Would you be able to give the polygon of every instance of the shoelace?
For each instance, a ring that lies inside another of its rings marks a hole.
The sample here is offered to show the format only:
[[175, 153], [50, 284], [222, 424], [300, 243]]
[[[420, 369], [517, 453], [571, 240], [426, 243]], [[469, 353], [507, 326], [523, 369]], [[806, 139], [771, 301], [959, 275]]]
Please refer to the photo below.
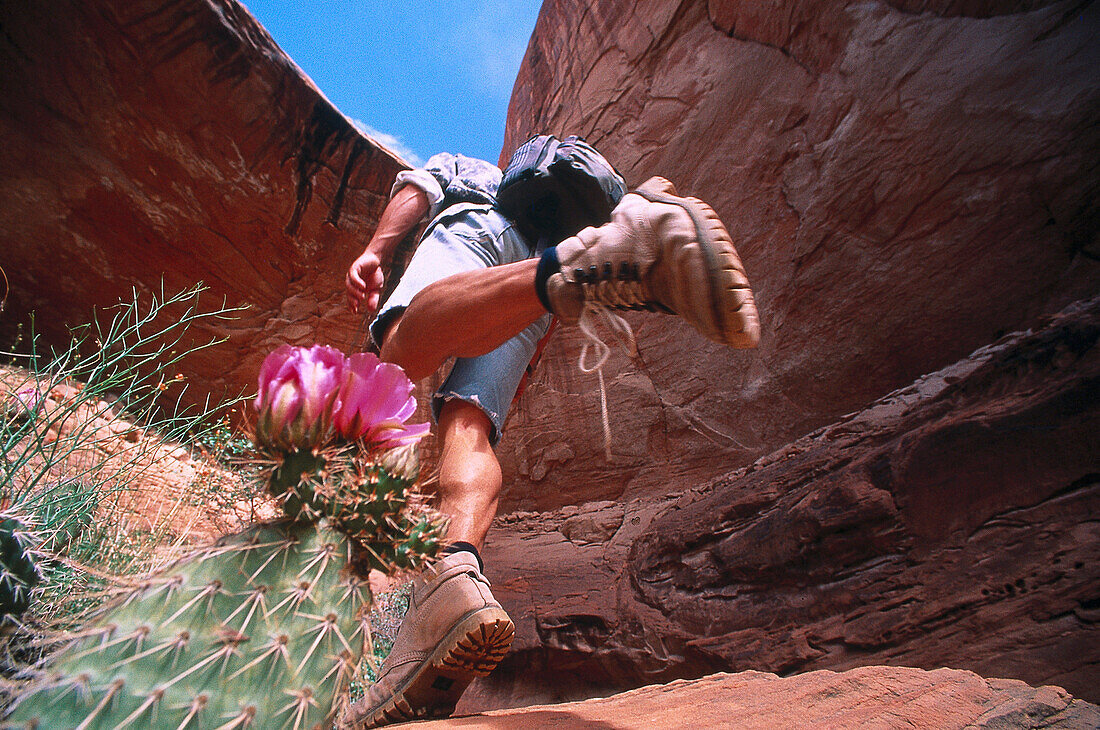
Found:
[[641, 280], [632, 279], [627, 280], [607, 279], [588, 285], [589, 301], [593, 300], [609, 307], [623, 309], [641, 309], [647, 306]]
[[[599, 379], [601, 412], [606, 460], [611, 461], [611, 436], [604, 375], [602, 369], [610, 355], [612, 349], [600, 336], [596, 329], [597, 322], [601, 319], [608, 327], [615, 338], [615, 342], [623, 347], [632, 358], [637, 354], [636, 340], [630, 324], [620, 315], [609, 310], [607, 306], [600, 301], [589, 299], [585, 304], [578, 321], [578, 327], [587, 340], [582, 347], [578, 361], [578, 369], [587, 374], [595, 371]], [[590, 346], [595, 350], [596, 362], [591, 365], [586, 364]]]

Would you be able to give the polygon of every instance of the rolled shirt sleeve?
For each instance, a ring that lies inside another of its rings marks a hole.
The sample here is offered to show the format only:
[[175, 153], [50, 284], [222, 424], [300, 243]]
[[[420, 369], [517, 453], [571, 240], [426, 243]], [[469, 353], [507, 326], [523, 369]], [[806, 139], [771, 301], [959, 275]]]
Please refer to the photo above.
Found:
[[407, 185], [412, 185], [422, 190], [428, 198], [431, 208], [427, 217], [434, 218], [441, 208], [444, 200], [444, 192], [436, 178], [425, 169], [420, 168], [409, 170], [405, 170], [398, 173], [391, 191], [391, 198], [402, 188]]
[[502, 175], [500, 169], [491, 163], [479, 159], [445, 153], [441, 153], [431, 157], [423, 168], [398, 172], [390, 197], [406, 185], [414, 185], [424, 191], [431, 205], [427, 218], [433, 219], [445, 208], [458, 203], [494, 204], [496, 194]]

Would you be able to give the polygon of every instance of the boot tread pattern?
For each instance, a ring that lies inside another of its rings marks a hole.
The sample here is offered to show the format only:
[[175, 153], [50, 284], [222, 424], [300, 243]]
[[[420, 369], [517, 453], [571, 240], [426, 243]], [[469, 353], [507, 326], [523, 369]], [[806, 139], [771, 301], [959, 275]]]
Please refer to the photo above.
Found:
[[487, 676], [502, 660], [510, 647], [514, 634], [514, 627], [511, 622], [496, 620], [490, 625], [482, 624], [465, 635], [448, 654], [444, 656], [441, 662], [442, 666], [452, 670], [467, 671], [480, 676]]
[[[417, 719], [449, 717], [464, 690], [475, 677], [488, 675], [503, 659], [511, 645], [515, 632], [514, 624], [506, 616], [494, 618], [479, 618], [476, 611], [458, 624], [457, 635], [444, 640], [437, 651], [425, 661], [424, 667], [388, 701], [374, 711], [366, 727], [374, 727]], [[471, 622], [473, 626], [463, 627]]]
[[635, 192], [650, 201], [679, 206], [688, 214], [695, 226], [699, 242], [710, 276], [713, 329], [707, 336], [734, 347], [754, 347], [758, 336], [757, 314], [743, 265], [724, 226], [714, 210], [706, 203], [696, 198], [683, 198], [663, 193], [639, 190]]

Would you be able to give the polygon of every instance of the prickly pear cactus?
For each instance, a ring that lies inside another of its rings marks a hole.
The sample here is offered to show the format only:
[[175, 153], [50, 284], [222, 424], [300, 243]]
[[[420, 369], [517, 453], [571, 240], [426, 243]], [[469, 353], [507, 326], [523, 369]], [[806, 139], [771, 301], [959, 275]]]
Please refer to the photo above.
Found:
[[328, 724], [346, 701], [345, 688], [360, 660], [365, 639], [363, 611], [370, 592], [350, 567], [367, 565], [387, 571], [424, 566], [439, 550], [444, 524], [440, 515], [409, 501], [418, 470], [415, 445], [430, 426], [405, 423], [415, 410], [412, 385], [401, 369], [366, 353], [346, 357], [329, 347], [295, 348], [284, 346], [267, 357], [260, 371], [256, 442], [267, 463], [266, 483], [293, 521], [260, 525], [224, 540], [153, 578], [109, 606], [69, 641], [20, 697], [6, 722], [30, 727], [91, 729], [134, 727], [199, 728], [314, 728]]
[[331, 721], [361, 655], [363, 644], [361, 608], [369, 602], [369, 589], [346, 569], [352, 549], [347, 538], [324, 522], [315, 525], [284, 522], [262, 525], [224, 539], [151, 580], [105, 609], [51, 665], [35, 687], [21, 698], [7, 722], [37, 728], [315, 728]]
[[417, 477], [419, 468], [416, 445], [407, 445], [381, 451], [365, 451], [354, 445], [343, 445], [320, 450], [299, 450], [279, 455], [268, 476], [268, 488], [281, 502], [286, 513], [295, 520], [306, 521], [324, 518], [353, 539], [365, 552], [369, 566], [389, 573], [395, 568], [403, 569], [417, 568], [438, 552], [443, 526], [439, 517], [409, 506], [409, 496]]

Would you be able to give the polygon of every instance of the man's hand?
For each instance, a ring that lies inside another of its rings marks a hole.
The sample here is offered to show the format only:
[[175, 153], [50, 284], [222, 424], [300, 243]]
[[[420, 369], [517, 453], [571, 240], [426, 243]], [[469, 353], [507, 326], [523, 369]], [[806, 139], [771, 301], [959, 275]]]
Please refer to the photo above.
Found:
[[350, 266], [346, 278], [346, 288], [352, 310], [358, 313], [365, 303], [367, 313], [372, 313], [378, 310], [380, 297], [384, 283], [384, 274], [379, 256], [368, 247]]
[[394, 194], [381, 215], [378, 226], [369, 244], [364, 251], [351, 265], [346, 276], [346, 288], [351, 308], [357, 313], [365, 306], [367, 312], [372, 313], [378, 310], [384, 282], [383, 262], [388, 262], [398, 244], [404, 239], [429, 212], [430, 205], [426, 192], [414, 185], [404, 185]]

